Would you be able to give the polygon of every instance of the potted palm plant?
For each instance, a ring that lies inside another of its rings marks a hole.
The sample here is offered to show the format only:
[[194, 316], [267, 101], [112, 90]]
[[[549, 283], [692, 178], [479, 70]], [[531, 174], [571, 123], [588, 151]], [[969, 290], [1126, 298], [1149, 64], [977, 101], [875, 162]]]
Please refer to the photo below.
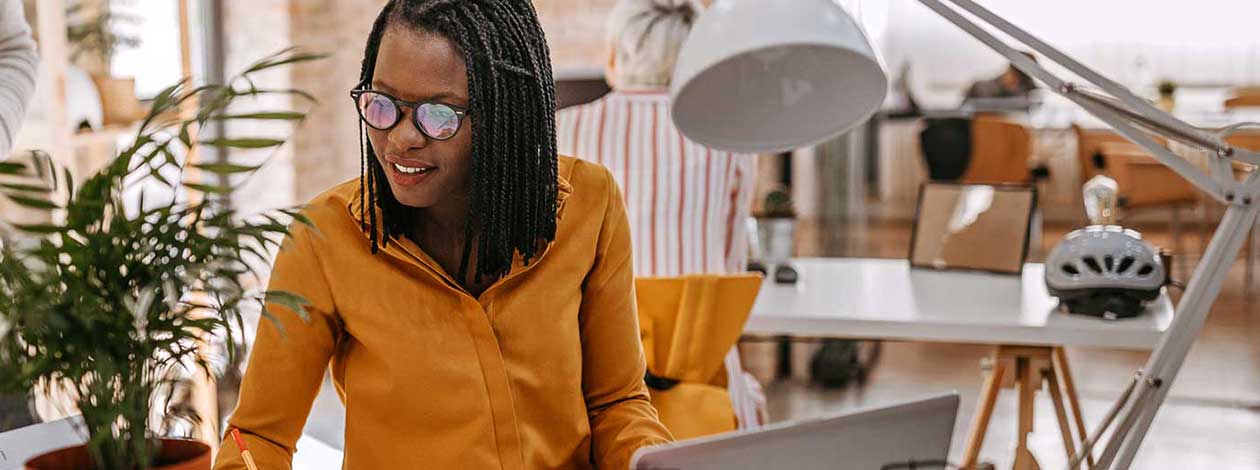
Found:
[[[303, 313], [303, 299], [293, 294], [250, 289], [253, 263], [265, 262], [287, 233], [289, 221], [310, 223], [294, 208], [243, 217], [226, 204], [234, 188], [222, 182], [254, 172], [259, 167], [224, 163], [184, 163], [181, 156], [200, 146], [263, 148], [283, 145], [281, 138], [227, 137], [198, 141], [196, 129], [210, 121], [302, 120], [304, 113], [285, 111], [231, 115], [226, 111], [238, 98], [275, 93], [307, 95], [297, 91], [260, 89], [250, 77], [259, 72], [319, 57], [290, 49], [267, 57], [223, 85], [189, 86], [186, 81], [165, 89], [156, 97], [132, 144], [100, 170], [76, 187], [69, 172], [57, 169], [50, 158], [38, 158], [35, 164], [0, 162], [0, 194], [15, 204], [48, 213], [48, 223], [13, 225], [34, 238], [23, 244], [5, 243], [0, 250], [0, 390], [16, 392], [56, 386], [70, 397], [80, 413], [87, 444], [39, 456], [27, 462], [27, 469], [209, 469], [209, 447], [191, 440], [159, 439], [162, 420], [150, 419], [184, 369], [211, 372], [199, 349], [197, 343], [215, 335], [233, 336], [243, 330], [243, 311], [272, 301]], [[188, 196], [154, 200], [141, 191], [138, 202], [123, 196], [143, 181], [156, 181]], [[184, 409], [158, 409], [156, 414], [166, 419], [199, 419]], [[184, 173], [212, 176], [199, 180]]]

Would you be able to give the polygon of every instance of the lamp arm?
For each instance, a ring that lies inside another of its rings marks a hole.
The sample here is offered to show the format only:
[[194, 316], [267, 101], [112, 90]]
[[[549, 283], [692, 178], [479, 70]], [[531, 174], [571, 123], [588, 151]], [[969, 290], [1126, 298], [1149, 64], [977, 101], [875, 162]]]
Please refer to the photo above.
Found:
[[1179, 141], [1204, 149], [1217, 150], [1217, 143], [1206, 137], [1199, 132], [1188, 132], [1180, 128], [1172, 127], [1148, 117], [1137, 111], [1125, 107], [1123, 103], [1110, 96], [1092, 91], [1079, 88], [1069, 84], [1069, 92], [1090, 101], [1102, 107], [1112, 111], [1126, 119], [1139, 125], [1151, 132], [1158, 133]]
[[1197, 166], [1173, 152], [1128, 120], [1119, 112], [1091, 101], [1087, 98], [1075, 95], [1065, 95], [1070, 100], [1108, 125], [1126, 139], [1141, 146], [1163, 164], [1220, 203], [1226, 204], [1238, 194], [1236, 189], [1226, 187], [1231, 185], [1230, 181], [1214, 178]]
[[1189, 161], [1174, 153], [1150, 135], [1137, 127], [1120, 112], [1093, 101], [1081, 95], [1069, 92], [1064, 96], [1107, 124], [1124, 137], [1146, 149], [1152, 156], [1205, 193], [1222, 203], [1228, 204], [1237, 194], [1236, 183], [1220, 178], [1215, 178]]
[[1126, 107], [1115, 98], [1088, 90], [1070, 84], [1067, 91], [1092, 102], [1117, 114], [1128, 121], [1137, 124], [1150, 133], [1155, 133], [1197, 148], [1213, 152], [1218, 157], [1229, 158], [1253, 165], [1260, 165], [1260, 153], [1232, 146], [1227, 142], [1222, 142], [1222, 137], [1231, 134], [1240, 128], [1260, 126], [1260, 123], [1250, 122], [1237, 123], [1217, 129], [1203, 129], [1192, 126], [1188, 130], [1182, 127], [1172, 126]]
[[[1128, 469], [1168, 392], [1226, 279], [1229, 269], [1260, 214], [1260, 180], [1254, 171], [1243, 183], [1234, 179], [1230, 163], [1231, 159], [1260, 165], [1260, 154], [1230, 146], [1222, 138], [1230, 128], [1210, 134], [1156, 108], [1124, 87], [1087, 67], [971, 0], [946, 0], [1067, 69], [1111, 96], [1094, 94], [1063, 80], [940, 0], [917, 0], [924, 5], [1007, 58], [1018, 69], [1043, 82], [1052, 89], [1100, 119], [1128, 139], [1150, 151], [1154, 157], [1194, 185], [1229, 206], [1177, 306], [1172, 323], [1161, 337], [1141, 374], [1138, 389], [1119, 398], [1116, 404], [1122, 410], [1120, 423], [1111, 436], [1095, 469]], [[1148, 132], [1212, 151], [1216, 157], [1209, 162], [1213, 174], [1208, 174], [1155, 140]]]

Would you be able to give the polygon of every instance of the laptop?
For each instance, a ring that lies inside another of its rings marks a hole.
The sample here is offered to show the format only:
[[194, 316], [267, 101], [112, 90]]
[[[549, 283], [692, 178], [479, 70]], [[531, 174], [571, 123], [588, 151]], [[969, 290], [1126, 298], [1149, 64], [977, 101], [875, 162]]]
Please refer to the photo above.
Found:
[[957, 392], [888, 406], [779, 423], [754, 430], [740, 431], [639, 449], [632, 460], [631, 469], [641, 470], [828, 469], [872, 470], [914, 468], [941, 468], [949, 452], [959, 401]]

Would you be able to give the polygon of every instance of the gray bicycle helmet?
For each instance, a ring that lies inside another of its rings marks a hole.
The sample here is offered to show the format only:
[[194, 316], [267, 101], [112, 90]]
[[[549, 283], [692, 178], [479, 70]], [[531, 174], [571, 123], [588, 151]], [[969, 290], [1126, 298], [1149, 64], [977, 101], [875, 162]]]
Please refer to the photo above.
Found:
[[1145, 303], [1156, 298], [1166, 283], [1166, 273], [1157, 249], [1143, 240], [1138, 232], [1113, 225], [1093, 225], [1068, 234], [1052, 251], [1046, 261], [1045, 280], [1050, 294], [1059, 298], [1062, 305], [1071, 312], [1113, 319], [1136, 316], [1143, 311]]

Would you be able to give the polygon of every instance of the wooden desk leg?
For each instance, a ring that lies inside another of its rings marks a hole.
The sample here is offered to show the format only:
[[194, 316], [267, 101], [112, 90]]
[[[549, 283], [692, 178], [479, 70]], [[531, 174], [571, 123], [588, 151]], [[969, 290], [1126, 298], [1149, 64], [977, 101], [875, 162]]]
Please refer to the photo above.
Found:
[[1033, 430], [1033, 425], [1035, 398], [1035, 393], [1040, 381], [1036, 380], [1030, 358], [1023, 356], [1016, 359], [1017, 363], [1016, 367], [1019, 380], [1019, 417], [1018, 442], [1015, 454], [1014, 470], [1040, 470], [1039, 464], [1027, 447], [1027, 437]]
[[[1057, 363], [1055, 366], [1058, 376], [1062, 378], [1063, 385], [1076, 427], [1082, 443], [1088, 438], [1089, 432], [1085, 424], [1078, 394], [1075, 386], [1073, 377], [1066, 353], [1064, 348], [1057, 346], [1054, 350], [1054, 358]], [[1088, 464], [1088, 468], [1093, 468], [1095, 463], [1092, 451], [1087, 459]]]
[[974, 417], [968, 444], [963, 459], [961, 468], [968, 470], [974, 469], [983, 443], [996, 401], [1000, 392], [1004, 374], [1006, 373], [1005, 361], [1000, 360], [995, 355], [991, 371], [985, 382], [980, 394], [976, 413]]
[[1068, 420], [1059, 381], [1056, 376], [1055, 368], [1051, 367], [1042, 371], [1043, 378], [1047, 383], [1047, 387], [1054, 406], [1056, 416], [1065, 448], [1067, 458], [1070, 459], [1074, 457], [1076, 452], [1074, 442], [1071, 426]]

